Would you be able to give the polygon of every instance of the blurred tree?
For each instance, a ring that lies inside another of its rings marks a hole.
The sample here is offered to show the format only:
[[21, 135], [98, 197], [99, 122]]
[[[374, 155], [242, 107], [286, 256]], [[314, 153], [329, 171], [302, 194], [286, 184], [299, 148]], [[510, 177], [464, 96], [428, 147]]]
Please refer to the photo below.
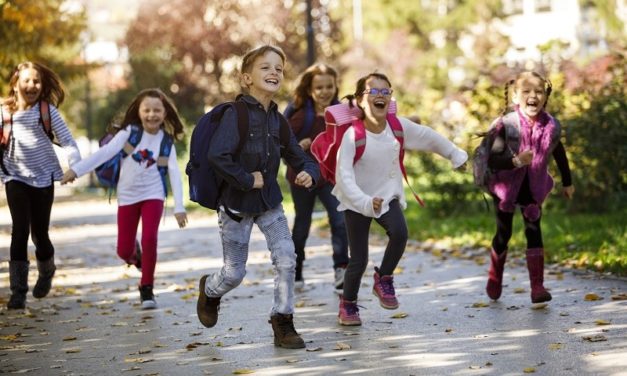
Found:
[[[129, 52], [131, 69], [129, 88], [110, 97], [116, 105], [102, 108], [98, 115], [104, 123], [140, 89], [148, 87], [160, 87], [173, 97], [183, 117], [190, 123], [194, 123], [206, 108], [222, 101], [232, 99], [241, 91], [236, 73], [240, 57], [249, 49], [263, 43], [277, 44], [285, 50], [288, 58], [287, 73], [288, 77], [297, 75], [306, 65], [305, 2], [289, 0], [271, 2], [235, 0], [212, 1], [208, 0], [176, 0], [165, 2], [154, 0], [147, 0], [140, 8], [136, 19], [130, 26], [125, 39]], [[327, 15], [325, 1], [313, 1], [312, 13], [316, 34], [317, 48], [316, 55], [323, 59], [332, 55], [331, 40], [337, 36], [332, 22]], [[285, 86], [281, 95], [285, 98], [289, 88]]]
[[86, 28], [86, 17], [83, 8], [70, 8], [70, 2], [63, 0], [0, 0], [0, 76], [2, 80], [0, 84], [0, 93], [7, 93], [7, 79], [16, 65], [24, 60], [34, 60], [45, 64], [57, 72], [64, 82], [82, 72], [81, 67], [77, 61], [81, 51], [80, 38], [81, 32]]

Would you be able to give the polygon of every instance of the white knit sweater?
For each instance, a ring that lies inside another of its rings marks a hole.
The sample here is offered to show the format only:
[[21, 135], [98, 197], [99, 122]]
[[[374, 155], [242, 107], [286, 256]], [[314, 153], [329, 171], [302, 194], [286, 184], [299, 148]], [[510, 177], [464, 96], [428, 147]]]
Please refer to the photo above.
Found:
[[[344, 135], [337, 157], [336, 184], [332, 192], [340, 202], [338, 210], [343, 211], [348, 209], [359, 213], [365, 216], [377, 218], [389, 210], [389, 203], [396, 198], [404, 209], [407, 206], [403, 187], [403, 178], [399, 162], [399, 153], [400, 145], [394, 136], [388, 123], [383, 132], [377, 134], [366, 130], [366, 146], [362, 156], [353, 166], [353, 161], [355, 154], [355, 136], [353, 128], [349, 128]], [[399, 117], [404, 131], [404, 150], [412, 150], [434, 152], [451, 161], [453, 167], [457, 168], [467, 161], [468, 157], [466, 152], [430, 128], [413, 122], [403, 117]], [[379, 213], [375, 214], [372, 203], [374, 197], [384, 198], [383, 204]]]

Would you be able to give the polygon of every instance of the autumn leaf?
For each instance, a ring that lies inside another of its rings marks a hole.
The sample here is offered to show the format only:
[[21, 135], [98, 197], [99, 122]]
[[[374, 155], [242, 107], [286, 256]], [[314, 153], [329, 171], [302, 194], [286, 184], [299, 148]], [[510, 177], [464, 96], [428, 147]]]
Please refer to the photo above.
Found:
[[519, 294], [525, 293], [527, 289], [519, 287], [514, 289], [514, 293]]
[[489, 307], [489, 303], [481, 302], [477, 302], [472, 304], [472, 308], [482, 308]]
[[619, 293], [621, 294], [616, 294], [611, 296], [611, 299], [614, 301], [618, 301], [627, 300], [627, 293]]
[[307, 348], [306, 351], [309, 352], [315, 352], [322, 351], [322, 347], [316, 347], [314, 348]]
[[533, 367], [526, 367], [528, 368], [524, 368], [523, 371], [525, 373], [535, 373], [536, 371], [537, 370]]
[[337, 342], [335, 348], [334, 346], [334, 350], [338, 350], [340, 351], [347, 350], [351, 349], [351, 346], [349, 344], [341, 342]]
[[77, 337], [73, 336], [67, 336], [69, 337], [65, 337], [61, 340], [66, 341], [73, 341], [77, 339]]
[[589, 293], [585, 295], [584, 298], [585, 301], [593, 301], [602, 300], [603, 298], [598, 295], [594, 293]]
[[553, 343], [549, 344], [549, 349], [552, 350], [558, 350], [562, 349], [563, 345], [562, 343]]
[[392, 319], [402, 319], [408, 317], [408, 314], [403, 312], [399, 312], [391, 316]]
[[534, 310], [540, 310], [545, 308], [549, 305], [548, 304], [543, 302], [544, 303], [535, 303], [531, 305], [531, 309]]
[[248, 369], [237, 369], [233, 371], [232, 374], [238, 375], [247, 374], [251, 374], [255, 372], [255, 371]]
[[609, 325], [612, 323], [610, 322], [605, 320], [599, 319], [597, 320], [595, 320], [596, 325]]
[[80, 353], [81, 351], [81, 349], [79, 348], [68, 348], [70, 349], [65, 349], [65, 353]]
[[583, 340], [590, 342], [596, 342], [607, 341], [607, 339], [605, 336], [598, 334], [596, 335], [589, 336], [585, 336], [584, 335]]

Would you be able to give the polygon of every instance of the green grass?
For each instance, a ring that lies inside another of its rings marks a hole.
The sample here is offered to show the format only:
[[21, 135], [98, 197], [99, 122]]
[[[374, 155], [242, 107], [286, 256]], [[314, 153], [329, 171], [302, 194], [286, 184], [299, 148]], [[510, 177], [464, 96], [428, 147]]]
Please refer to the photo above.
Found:
[[[543, 239], [548, 261], [577, 268], [587, 268], [627, 276], [627, 213], [623, 212], [599, 214], [568, 214], [555, 210], [547, 211], [543, 213], [542, 224]], [[495, 229], [495, 220], [492, 212], [483, 211], [475, 214], [456, 214], [449, 217], [435, 217], [430, 215], [428, 211], [411, 203], [405, 213], [411, 238], [420, 241], [436, 241], [454, 249], [464, 246], [472, 246], [489, 248]], [[514, 232], [509, 245], [510, 253], [521, 256], [526, 248], [526, 242], [521, 215], [517, 213], [514, 220]]]

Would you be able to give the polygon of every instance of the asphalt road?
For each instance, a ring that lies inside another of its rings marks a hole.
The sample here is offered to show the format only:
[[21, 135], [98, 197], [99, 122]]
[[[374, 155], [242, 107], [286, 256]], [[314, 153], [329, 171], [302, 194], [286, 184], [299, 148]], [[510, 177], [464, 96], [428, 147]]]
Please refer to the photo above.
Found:
[[[331, 250], [327, 232], [319, 229], [309, 239], [305, 269], [306, 289], [297, 293], [295, 325], [307, 343], [307, 350], [290, 350], [273, 347], [271, 326], [267, 323], [272, 297], [273, 273], [263, 235], [255, 229], [251, 241], [248, 273], [242, 285], [224, 297], [218, 326], [207, 330], [198, 322], [195, 309], [199, 276], [218, 270], [222, 259], [216, 219], [207, 212], [192, 215], [187, 229], [179, 229], [170, 213], [161, 226], [155, 290], [158, 306], [157, 310], [141, 311], [137, 287], [139, 272], [124, 265], [115, 254], [115, 202], [109, 204], [106, 198], [74, 201], [64, 199], [54, 204], [51, 235], [56, 248], [58, 270], [50, 297], [38, 301], [29, 293], [26, 310], [8, 311], [4, 308], [9, 295], [8, 260], [11, 226], [7, 206], [0, 207], [0, 305], [0, 373], [36, 375], [221, 375], [253, 373], [257, 375], [488, 375], [627, 375], [627, 280], [548, 267], [545, 283], [555, 298], [544, 308], [532, 309], [525, 260], [510, 259], [506, 267], [504, 295], [498, 302], [490, 302], [484, 292], [489, 256], [485, 250], [450, 250], [412, 240], [394, 278], [401, 306], [395, 311], [381, 309], [371, 293], [373, 267], [382, 257], [382, 240], [371, 238], [371, 261], [360, 291], [362, 327], [342, 327], [337, 324], [338, 299], [332, 287]], [[37, 274], [31, 245], [30, 287], [34, 286]]]

